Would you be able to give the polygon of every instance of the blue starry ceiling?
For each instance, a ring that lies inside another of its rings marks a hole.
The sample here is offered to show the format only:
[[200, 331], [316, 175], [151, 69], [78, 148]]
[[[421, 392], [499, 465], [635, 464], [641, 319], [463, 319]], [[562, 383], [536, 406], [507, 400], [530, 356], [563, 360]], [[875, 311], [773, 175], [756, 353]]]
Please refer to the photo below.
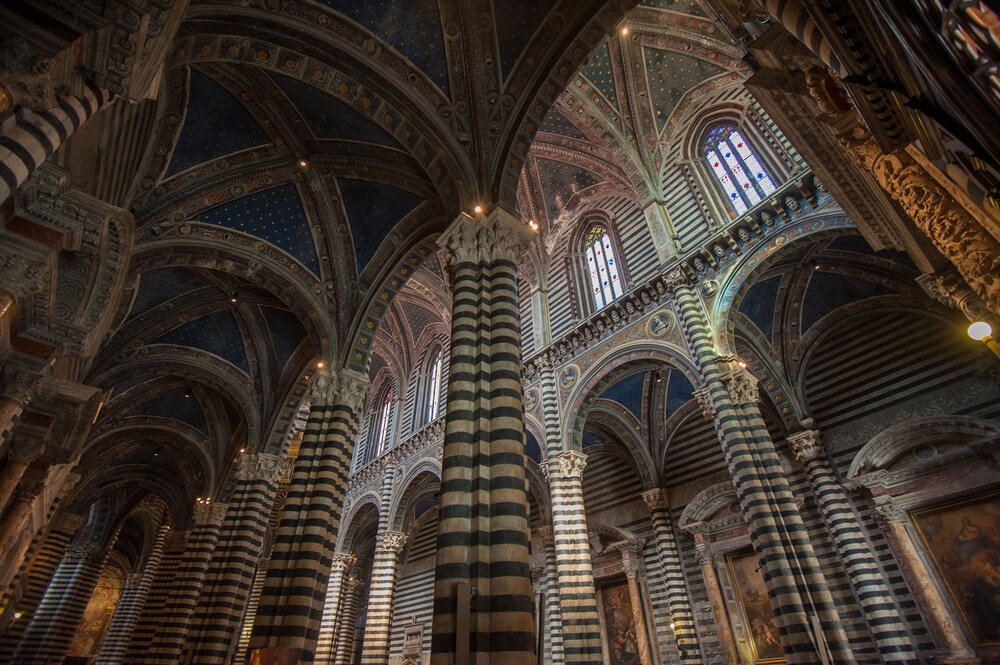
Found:
[[521, 54], [527, 46], [532, 36], [543, 21], [554, 4], [554, 0], [505, 0], [494, 3], [494, 9], [500, 56], [501, 71], [504, 79], [510, 74]]
[[359, 274], [374, 256], [382, 241], [399, 221], [416, 207], [423, 200], [416, 195], [385, 184], [344, 178], [339, 178], [338, 182], [344, 207], [349, 219]]
[[691, 88], [710, 78], [726, 71], [722, 66], [683, 54], [655, 48], [643, 47], [647, 73], [649, 93], [655, 117], [660, 128], [664, 126], [673, 110], [686, 92]]
[[202, 350], [223, 358], [249, 374], [249, 366], [242, 336], [233, 314], [227, 309], [215, 312], [191, 321], [156, 338], [152, 343], [185, 346]]
[[131, 415], [170, 418], [183, 422], [208, 435], [209, 430], [203, 410], [196, 396], [185, 397], [185, 390], [179, 389], [165, 395], [151, 399], [138, 407]]
[[696, 0], [644, 0], [641, 5], [658, 9], [662, 9], [704, 17], [708, 16]]
[[417, 340], [427, 326], [435, 322], [440, 321], [440, 317], [435, 313], [423, 307], [405, 303], [402, 308], [408, 322], [414, 340]]
[[302, 115], [309, 130], [314, 137], [321, 139], [335, 139], [360, 141], [398, 148], [399, 144], [391, 135], [355, 110], [326, 93], [300, 80], [274, 73], [269, 75]]
[[165, 174], [169, 177], [203, 162], [252, 147], [270, 144], [270, 139], [238, 99], [205, 74], [191, 67], [187, 110], [182, 129]]
[[829, 273], [819, 269], [811, 275], [802, 306], [801, 323], [801, 330], [804, 334], [809, 328], [823, 317], [838, 308], [855, 301], [892, 293], [881, 286], [857, 277]]
[[590, 57], [581, 71], [582, 75], [592, 83], [601, 93], [606, 98], [617, 108], [618, 104], [617, 93], [614, 78], [610, 49], [606, 40]]
[[235, 230], [258, 237], [282, 249], [298, 260], [315, 274], [320, 275], [319, 262], [307, 218], [294, 184], [287, 184], [247, 195], [199, 214], [196, 220]]
[[437, 0], [320, 0], [326, 5], [350, 17], [391, 45], [420, 69], [448, 95], [447, 69], [442, 29]]
[[642, 372], [621, 379], [604, 390], [600, 397], [612, 400], [626, 407], [637, 419], [641, 417], [641, 413], [646, 375], [648, 373]]
[[536, 160], [542, 191], [542, 198], [545, 203], [547, 216], [550, 222], [554, 221], [576, 193], [601, 181], [596, 175], [584, 169], [567, 163], [540, 158]]
[[753, 285], [747, 292], [739, 306], [739, 311], [750, 319], [768, 341], [773, 341], [772, 336], [773, 321], [776, 297], [781, 281], [781, 276], [775, 276], [761, 281]]
[[842, 251], [849, 251], [888, 260], [915, 271], [918, 269], [909, 255], [904, 252], [889, 250], [875, 251], [861, 235], [849, 234], [837, 237], [827, 245], [827, 249]]
[[666, 379], [668, 383], [667, 386], [666, 397], [667, 417], [671, 415], [678, 409], [694, 397], [694, 387], [688, 378], [683, 372], [676, 370], [670, 370]]
[[540, 132], [546, 132], [561, 135], [586, 141], [588, 140], [585, 134], [573, 124], [555, 108], [553, 107], [546, 115], [544, 120], [540, 128]]
[[180, 267], [166, 267], [145, 272], [141, 275], [138, 289], [129, 316], [134, 316], [150, 310], [178, 296], [209, 285], [191, 270]]
[[283, 371], [287, 362], [306, 335], [306, 331], [297, 317], [289, 311], [268, 307], [261, 307], [261, 311], [267, 325], [271, 338], [277, 367], [279, 372]]

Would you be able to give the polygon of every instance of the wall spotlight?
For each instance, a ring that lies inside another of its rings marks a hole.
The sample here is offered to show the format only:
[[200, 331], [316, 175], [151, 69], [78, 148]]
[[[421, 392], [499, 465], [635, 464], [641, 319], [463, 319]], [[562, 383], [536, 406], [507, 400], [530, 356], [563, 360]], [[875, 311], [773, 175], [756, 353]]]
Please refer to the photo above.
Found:
[[238, 302], [239, 296], [238, 290], [231, 293], [230, 300], [233, 304], [234, 303]]
[[629, 29], [627, 25], [626, 25], [622, 27], [620, 31], [623, 36], [624, 36], [628, 35], [629, 31]]
[[481, 205], [476, 205], [474, 208], [474, 212], [477, 214], [481, 214], [483, 209]]
[[298, 162], [298, 163], [301, 168], [305, 168], [309, 165], [308, 164], [307, 160], [303, 159]]
[[316, 365], [317, 368], [321, 369], [325, 367], [325, 362], [322, 361], [318, 361]]

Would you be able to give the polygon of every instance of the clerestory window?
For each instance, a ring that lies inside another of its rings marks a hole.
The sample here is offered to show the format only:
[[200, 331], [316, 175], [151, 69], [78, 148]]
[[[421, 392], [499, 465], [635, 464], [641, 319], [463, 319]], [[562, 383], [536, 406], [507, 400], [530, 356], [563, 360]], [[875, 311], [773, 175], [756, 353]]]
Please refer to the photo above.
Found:
[[740, 131], [728, 124], [712, 128], [707, 135], [705, 145], [705, 156], [711, 169], [737, 213], [742, 214], [776, 190], [774, 181]]
[[601, 309], [622, 295], [624, 291], [624, 287], [619, 268], [619, 263], [607, 228], [602, 225], [594, 225], [585, 236], [584, 245], [584, 253], [586, 260], [586, 266], [590, 279], [592, 301], [596, 310]]

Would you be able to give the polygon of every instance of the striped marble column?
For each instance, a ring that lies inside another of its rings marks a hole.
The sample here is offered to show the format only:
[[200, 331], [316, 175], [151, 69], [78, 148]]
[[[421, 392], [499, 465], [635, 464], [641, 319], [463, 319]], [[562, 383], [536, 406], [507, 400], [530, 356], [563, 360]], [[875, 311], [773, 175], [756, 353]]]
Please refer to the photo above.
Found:
[[696, 543], [696, 554], [702, 573], [714, 620], [714, 624], [722, 652], [723, 660], [723, 665], [740, 665], [741, 661], [726, 606], [726, 602], [721, 589], [715, 568], [716, 558], [714, 554], [703, 540], [698, 539]]
[[361, 658], [362, 665], [386, 665], [388, 660], [393, 608], [396, 586], [399, 557], [405, 546], [407, 534], [395, 531], [387, 531], [379, 536], [372, 572]]
[[334, 656], [336, 638], [346, 589], [347, 574], [356, 561], [355, 555], [348, 553], [334, 554], [324, 611], [316, 650], [315, 665], [331, 665]]
[[563, 650], [562, 629], [559, 602], [559, 596], [558, 575], [554, 539], [551, 527], [544, 527], [541, 531], [545, 555], [545, 576], [544, 581], [545, 603], [545, 629], [544, 636], [547, 649], [546, 662], [556, 664], [561, 664], [565, 662]]
[[587, 456], [577, 451], [566, 451], [547, 461], [550, 492], [564, 658], [571, 663], [604, 662], [600, 624], [591, 558], [591, 547], [583, 497], [582, 478]]
[[201, 591], [186, 640], [182, 660], [200, 665], [227, 665], [236, 644], [266, 532], [278, 483], [286, 469], [285, 457], [260, 453], [241, 457], [236, 474], [237, 481]]
[[712, 332], [698, 294], [683, 274], [678, 271], [671, 275], [675, 305], [683, 333], [705, 384], [695, 392], [705, 413], [713, 419], [756, 554], [766, 583], [787, 662], [791, 665], [822, 662], [828, 653], [837, 664], [855, 662], [831, 592], [822, 571], [779, 458], [756, 403], [758, 398], [756, 380], [736, 356], [718, 357], [712, 339]]
[[526, 490], [517, 269], [523, 248], [535, 235], [515, 217], [499, 209], [478, 219], [462, 214], [439, 240], [439, 245], [450, 255], [453, 286], [452, 331], [436, 559], [431, 664], [448, 665], [469, 662], [498, 665], [530, 662], [535, 656]]
[[650, 513], [667, 603], [670, 614], [670, 624], [679, 657], [681, 663], [694, 665], [702, 663], [700, 650], [688, 588], [672, 522], [669, 511], [667, 490], [657, 488], [643, 492], [642, 496]]
[[118, 665], [125, 662], [125, 657], [138, 619], [141, 613], [158, 570], [163, 555], [166, 539], [171, 529], [169, 521], [165, 519], [159, 528], [142, 572], [133, 575], [119, 600], [110, 624], [94, 661], [94, 665]]
[[254, 623], [256, 619], [267, 571], [270, 565], [270, 558], [266, 556], [259, 559], [256, 571], [244, 615], [236, 650], [231, 661], [231, 665], [242, 665], [246, 661]]
[[98, 581], [108, 554], [108, 548], [92, 545], [76, 545], [67, 548], [30, 624], [24, 634], [10, 662], [14, 665], [48, 665], [52, 663], [61, 663], [65, 657]]
[[57, 106], [44, 111], [37, 112], [27, 108], [18, 109], [11, 124], [4, 127], [0, 140], [0, 203], [4, 203], [20, 185], [87, 120], [114, 98], [109, 91], [85, 83], [82, 96], [61, 95], [57, 96]]
[[342, 368], [335, 374], [321, 372], [314, 387], [309, 418], [288, 490], [286, 503], [280, 519], [250, 645], [250, 660], [254, 665], [312, 663], [318, 639], [324, 604], [358, 425], [358, 415], [369, 377]]
[[178, 571], [190, 533], [182, 531], [172, 531], [166, 540], [163, 556], [132, 634], [126, 656], [126, 663], [138, 663], [153, 641], [158, 626], [164, 620], [166, 608], [175, 584]]
[[837, 477], [831, 464], [823, 453], [819, 430], [807, 429], [786, 437], [797, 459], [804, 465], [813, 494], [838, 553], [881, 659], [885, 663], [903, 663], [916, 662], [918, 658], [912, 646], [914, 639], [901, 618], [892, 593], [876, 560], [862, 524]]
[[[33, 620], [45, 592], [53, 580], [56, 571], [67, 548], [83, 521], [82, 516], [64, 512], [55, 517], [47, 532], [42, 536], [42, 541], [28, 563], [18, 581], [17, 586], [4, 595], [4, 628], [0, 634], [0, 664], [7, 665], [17, 648], [25, 632]], [[13, 614], [19, 614], [16, 619]]]
[[338, 624], [334, 658], [333, 661], [334, 665], [350, 665], [354, 650], [355, 636], [357, 626], [359, 599], [363, 585], [360, 580], [352, 577], [347, 580], [342, 603], [342, 612]]
[[849, 74], [834, 51], [830, 43], [820, 30], [816, 22], [809, 13], [802, 0], [763, 0], [762, 3], [772, 18], [782, 25], [798, 39], [839, 77], [843, 78]]
[[130, 649], [130, 660], [144, 665], [175, 664], [180, 660], [190, 624], [220, 533], [228, 507], [222, 504], [198, 503], [193, 512], [194, 525], [190, 532], [173, 581], [173, 588], [167, 597], [148, 644], [135, 644], [139, 652]]

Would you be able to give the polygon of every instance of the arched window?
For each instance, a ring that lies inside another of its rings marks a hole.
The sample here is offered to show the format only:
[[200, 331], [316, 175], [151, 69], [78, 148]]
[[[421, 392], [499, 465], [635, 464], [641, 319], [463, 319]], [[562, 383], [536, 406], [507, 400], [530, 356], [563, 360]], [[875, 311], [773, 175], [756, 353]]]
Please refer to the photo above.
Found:
[[619, 265], [609, 233], [606, 227], [602, 225], [594, 225], [585, 236], [584, 245], [587, 268], [589, 274], [592, 298], [595, 310], [601, 309], [623, 294], [624, 286], [619, 269]]
[[775, 183], [739, 130], [732, 126], [722, 125], [708, 131], [704, 148], [706, 158], [713, 172], [737, 213], [742, 214], [776, 190]]
[[383, 453], [388, 442], [391, 417], [392, 400], [394, 391], [391, 385], [386, 391], [372, 428], [372, 453], [369, 459], [375, 459]]
[[437, 418], [439, 410], [442, 378], [442, 371], [443, 357], [442, 352], [439, 348], [430, 366], [430, 373], [428, 378], [426, 394], [426, 422], [429, 423]]

